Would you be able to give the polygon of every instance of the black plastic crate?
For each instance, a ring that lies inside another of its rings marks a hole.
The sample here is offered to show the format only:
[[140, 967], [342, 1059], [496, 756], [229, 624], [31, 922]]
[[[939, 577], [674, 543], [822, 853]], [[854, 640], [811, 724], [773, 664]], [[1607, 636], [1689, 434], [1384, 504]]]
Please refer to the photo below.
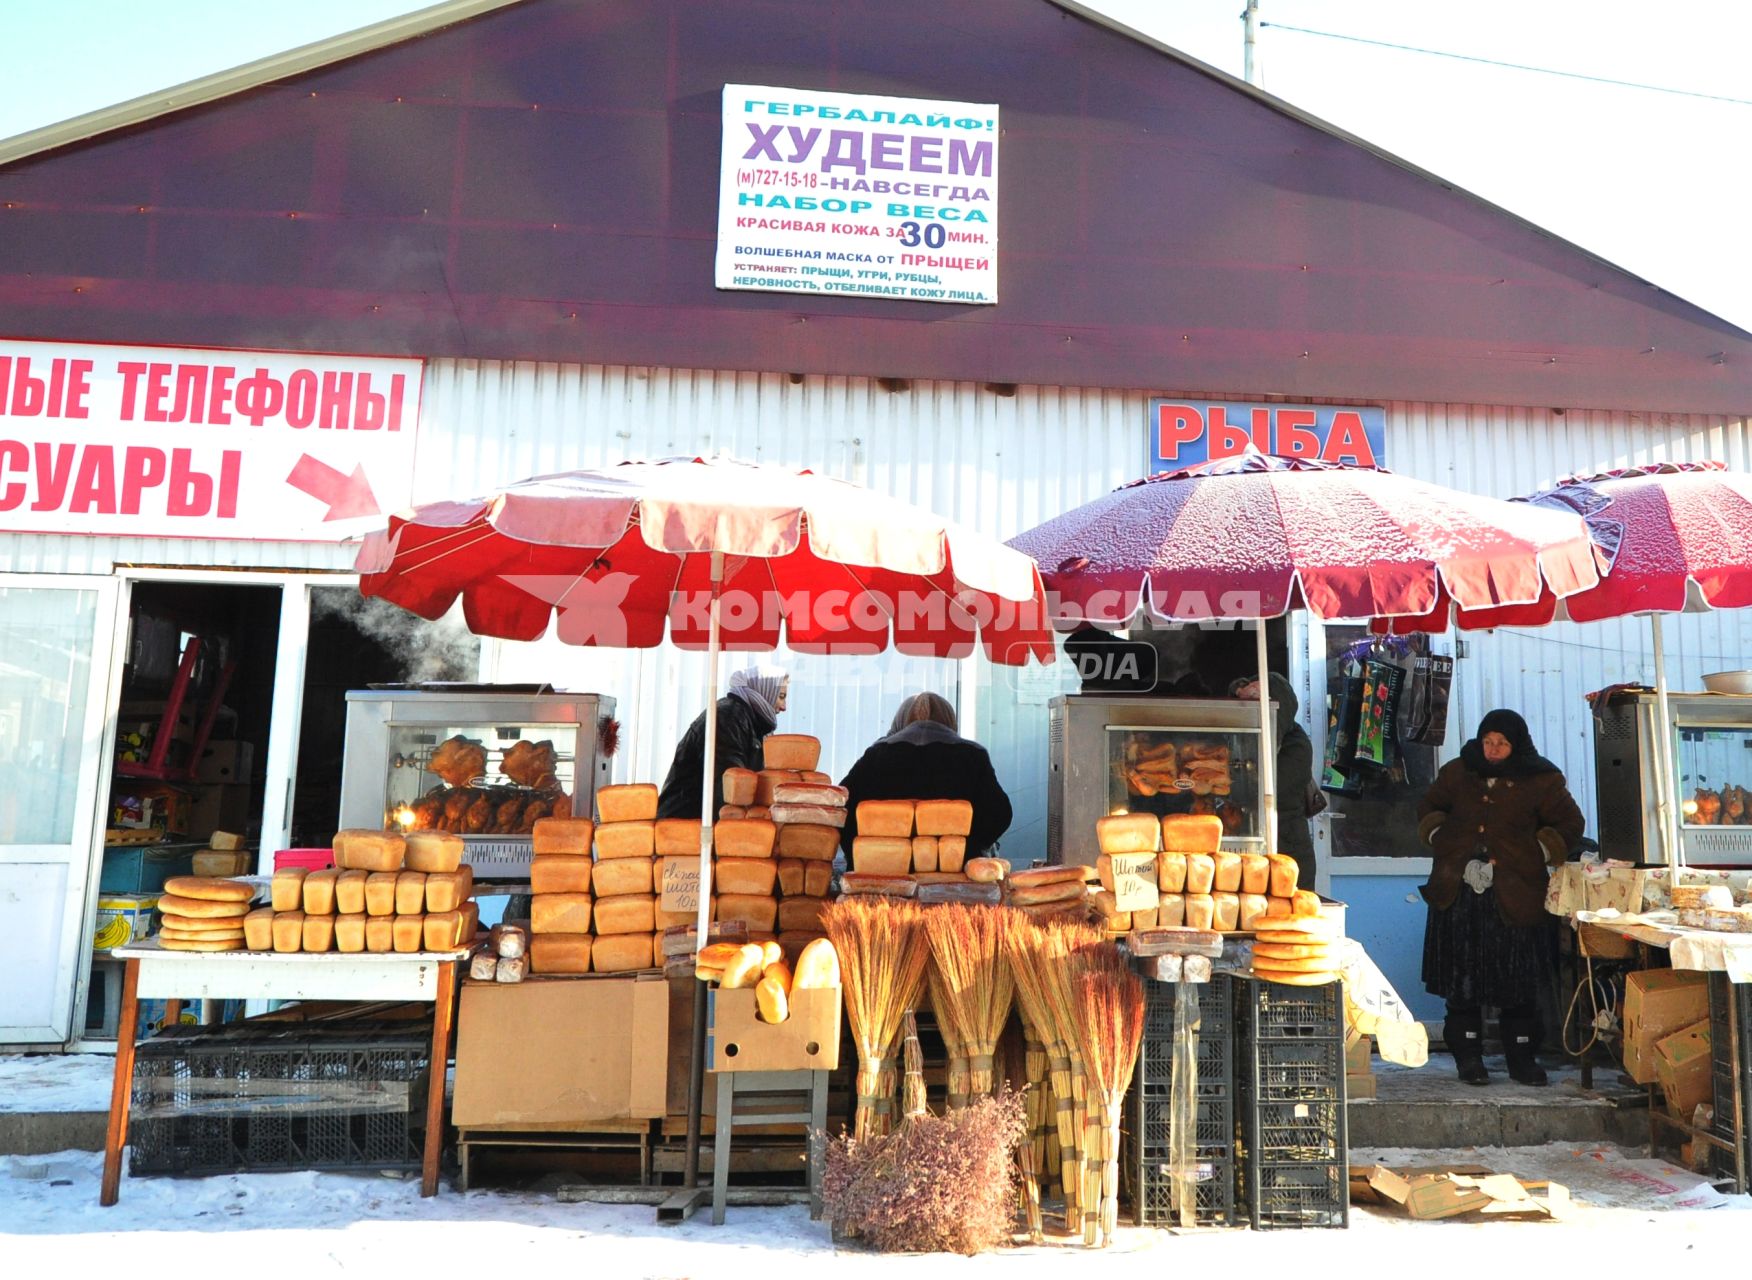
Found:
[[1247, 1206], [1255, 1230], [1294, 1228], [1344, 1228], [1348, 1226], [1348, 1166], [1344, 1160], [1277, 1164], [1250, 1161], [1246, 1170]]
[[1237, 996], [1237, 1020], [1245, 1025], [1253, 1039], [1261, 1041], [1292, 1040], [1325, 1040], [1336, 1036], [1342, 1045], [1344, 1026], [1344, 1008], [1341, 982], [1308, 987], [1272, 983], [1256, 979], [1237, 979], [1232, 984]]
[[[1235, 1175], [1232, 1148], [1199, 1150], [1194, 1156], [1194, 1221], [1197, 1226], [1228, 1227], [1242, 1225], [1236, 1206]], [[1173, 1179], [1169, 1176], [1167, 1158], [1142, 1160], [1135, 1164], [1136, 1184], [1133, 1189], [1134, 1219], [1136, 1225], [1179, 1226]]]
[[1251, 1043], [1240, 1072], [1246, 1078], [1252, 1098], [1262, 1101], [1331, 1101], [1339, 1098], [1345, 1071], [1345, 1061], [1342, 1040], [1332, 1039], [1324, 1042], [1314, 1041], [1281, 1042], [1257, 1041]]
[[1219, 1082], [1226, 1091], [1232, 1084], [1234, 1058], [1233, 1009], [1234, 998], [1226, 975], [1214, 975], [1212, 982], [1197, 984], [1169, 983], [1145, 980], [1146, 1020], [1135, 1078], [1147, 1086], [1167, 1086], [1171, 1081], [1173, 1040], [1178, 1000], [1183, 989], [1196, 993], [1197, 1009], [1195, 1058], [1198, 1066], [1200, 1092], [1204, 1093]]
[[129, 1130], [130, 1170], [134, 1176], [312, 1169], [416, 1169], [423, 1153], [418, 1127], [422, 1123], [429, 1075], [430, 1029], [417, 1021], [388, 1024], [335, 1024], [326, 1027], [247, 1024], [202, 1028], [179, 1028], [139, 1045], [135, 1061]]

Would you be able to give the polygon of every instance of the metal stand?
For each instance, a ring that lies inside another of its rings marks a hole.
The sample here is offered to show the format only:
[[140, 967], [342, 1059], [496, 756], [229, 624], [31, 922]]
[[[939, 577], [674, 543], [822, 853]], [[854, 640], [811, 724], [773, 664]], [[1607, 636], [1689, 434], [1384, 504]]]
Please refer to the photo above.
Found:
[[[822, 1213], [821, 1169], [813, 1135], [826, 1130], [828, 1071], [747, 1072], [718, 1072], [712, 1188], [712, 1225], [724, 1224], [733, 1132], [738, 1125], [807, 1124], [806, 1163], [811, 1219], [819, 1219]], [[737, 1098], [761, 1100], [764, 1104], [793, 1108], [789, 1110], [760, 1109], [738, 1116], [735, 1112]]]

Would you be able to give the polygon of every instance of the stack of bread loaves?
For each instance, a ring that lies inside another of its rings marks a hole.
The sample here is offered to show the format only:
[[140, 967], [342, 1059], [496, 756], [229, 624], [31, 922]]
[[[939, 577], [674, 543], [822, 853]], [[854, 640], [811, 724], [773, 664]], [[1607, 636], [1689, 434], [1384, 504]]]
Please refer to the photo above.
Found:
[[[591, 853], [595, 824], [590, 818], [540, 818], [532, 828], [530, 935], [527, 941], [527, 968], [535, 974], [582, 974], [590, 972], [592, 956], [593, 868]], [[523, 960], [523, 940], [517, 940], [513, 956], [498, 952], [502, 959]], [[514, 976], [493, 974], [498, 981], [513, 981]]]
[[229, 879], [189, 875], [166, 879], [159, 906], [162, 917], [159, 939], [165, 950], [215, 952], [242, 950], [246, 947], [245, 919], [250, 913], [250, 903], [255, 891], [249, 884]]
[[1259, 978], [1282, 984], [1303, 986], [1322, 985], [1338, 980], [1343, 962], [1340, 953], [1342, 938], [1335, 922], [1316, 915], [1287, 918], [1268, 918], [1259, 924], [1253, 947], [1252, 972]]
[[600, 788], [596, 794], [598, 821], [595, 831], [596, 858], [592, 878], [595, 940], [592, 945], [591, 969], [599, 973], [618, 973], [646, 969], [662, 964], [656, 941], [656, 817], [660, 792], [654, 784], [639, 783]]
[[965, 800], [919, 800], [895, 799], [862, 801], [857, 808], [857, 834], [853, 843], [853, 868], [859, 873], [900, 876], [914, 873], [959, 875], [964, 871], [967, 841], [973, 818], [972, 804]]
[[812, 767], [798, 770], [799, 780], [775, 782], [771, 815], [776, 826], [777, 882], [782, 897], [777, 910], [778, 939], [788, 956], [795, 959], [810, 942], [823, 936], [819, 917], [832, 888], [834, 860], [846, 818], [847, 792], [813, 769], [819, 758], [820, 742], [802, 735], [774, 735], [765, 740], [769, 763], [783, 760]]
[[751, 943], [776, 942], [778, 867], [775, 857], [778, 830], [772, 819], [763, 817], [722, 819], [713, 826], [714, 861], [712, 871], [716, 918], [720, 922], [737, 922], [745, 926]]
[[[1319, 897], [1297, 888], [1297, 865], [1288, 855], [1222, 851], [1223, 819], [1210, 815], [1177, 815], [1123, 814], [1098, 819], [1097, 838], [1101, 854], [1098, 864], [1106, 888], [1111, 889], [1111, 857], [1123, 854], [1155, 853], [1161, 898], [1153, 924], [1228, 932], [1250, 932], [1266, 926], [1265, 921], [1319, 916]], [[1149, 927], [1133, 913], [1129, 928]]]
[[763, 768], [758, 772], [743, 768], [726, 769], [723, 775], [723, 804], [718, 815], [720, 819], [745, 818], [770, 818], [777, 786], [789, 783], [830, 783], [832, 778], [817, 770], [821, 746], [818, 738], [799, 734], [772, 734], [763, 739]]
[[275, 871], [270, 887], [271, 906], [253, 912], [243, 920], [248, 949], [282, 952], [403, 953], [458, 950], [473, 940], [479, 920], [471, 869], [461, 863], [465, 847], [460, 835], [420, 830], [403, 835], [375, 830], [344, 830], [333, 838], [335, 867], [314, 871], [292, 868]]
[[1003, 880], [1004, 902], [1037, 919], [1081, 915], [1086, 909], [1088, 897], [1087, 876], [1091, 869], [1074, 865], [1036, 867], [1008, 873]]

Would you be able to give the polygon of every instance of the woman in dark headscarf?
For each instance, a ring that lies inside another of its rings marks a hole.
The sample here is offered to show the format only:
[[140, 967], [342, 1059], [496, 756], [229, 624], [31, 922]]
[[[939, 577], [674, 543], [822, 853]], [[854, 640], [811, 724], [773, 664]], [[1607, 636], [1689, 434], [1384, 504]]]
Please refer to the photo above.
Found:
[[1445, 1038], [1462, 1081], [1479, 1086], [1490, 1082], [1482, 1054], [1483, 1008], [1497, 1007], [1509, 1073], [1520, 1084], [1545, 1085], [1548, 1078], [1535, 1059], [1539, 1038], [1538, 993], [1552, 966], [1545, 942], [1543, 907], [1549, 866], [1561, 865], [1580, 840], [1585, 822], [1557, 766], [1537, 753], [1524, 718], [1511, 710], [1489, 712], [1458, 758], [1443, 767], [1420, 805], [1420, 836], [1433, 850], [1432, 870], [1422, 893], [1429, 906], [1422, 974], [1427, 990], [1448, 1002]]
[[[777, 718], [786, 708], [788, 676], [784, 670], [766, 663], [734, 672], [728, 682], [728, 691], [717, 703], [717, 740], [714, 767], [714, 816], [722, 806], [722, 771], [734, 767], [759, 770], [763, 767], [762, 740], [776, 728]], [[665, 818], [700, 818], [703, 789], [705, 715], [703, 711], [692, 723], [678, 745], [660, 795], [659, 816]]]

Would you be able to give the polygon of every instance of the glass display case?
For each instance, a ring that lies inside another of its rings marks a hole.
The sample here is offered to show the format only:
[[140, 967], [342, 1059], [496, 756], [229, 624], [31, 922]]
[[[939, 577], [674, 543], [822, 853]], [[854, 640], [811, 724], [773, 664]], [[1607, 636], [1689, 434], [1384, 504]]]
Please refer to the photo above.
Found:
[[1253, 851], [1263, 850], [1259, 704], [1234, 700], [1174, 699], [1132, 695], [1077, 695], [1054, 698], [1049, 711], [1048, 860], [1055, 863], [1093, 864], [1098, 854], [1094, 828], [1099, 817], [1118, 812], [1209, 813], [1224, 820], [1224, 848]]
[[[1674, 736], [1674, 798], [1684, 859], [1692, 866], [1752, 866], [1752, 695], [1674, 693], [1668, 697]], [[1658, 825], [1656, 700], [1652, 692], [1626, 692], [1607, 699], [1595, 712], [1595, 754], [1599, 840], [1605, 857], [1641, 862], [1662, 862]]]
[[443, 686], [438, 688], [349, 691], [340, 821], [341, 827], [448, 831], [463, 835], [476, 876], [515, 876], [527, 873], [533, 825], [541, 818], [591, 814], [595, 787], [607, 780], [607, 758], [599, 749], [600, 723], [612, 717], [614, 701], [591, 694], [557, 694], [545, 689]]

